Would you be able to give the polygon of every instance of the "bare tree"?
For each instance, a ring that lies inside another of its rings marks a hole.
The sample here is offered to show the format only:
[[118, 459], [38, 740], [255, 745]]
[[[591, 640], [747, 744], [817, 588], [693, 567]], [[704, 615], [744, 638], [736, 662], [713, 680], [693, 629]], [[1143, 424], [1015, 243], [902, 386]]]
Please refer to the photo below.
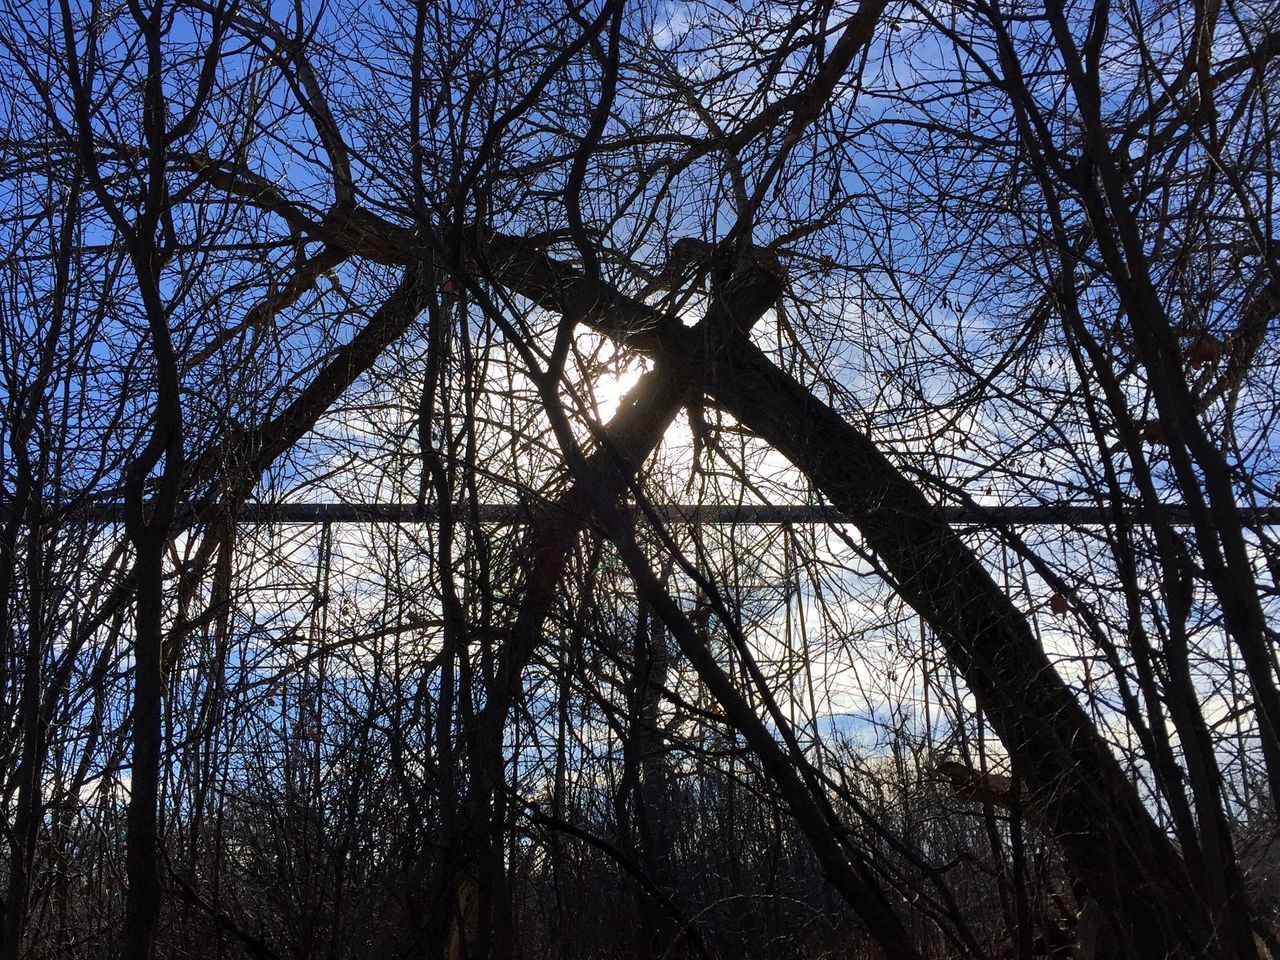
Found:
[[[831, 914], [833, 892], [879, 950], [899, 958], [1032, 950], [1091, 902], [1117, 955], [1251, 957], [1276, 945], [1239, 839], [1274, 817], [1278, 771], [1274, 538], [1250, 517], [1273, 504], [1275, 391], [1267, 346], [1280, 288], [1272, 240], [1274, 17], [1248, 5], [1146, 3], [746, 5], [294, 6], [158, 0], [109, 10], [63, 3], [43, 19], [15, 7], [3, 32], [5, 83], [22, 106], [6, 114], [7, 246], [30, 270], [6, 276], [5, 509], [0, 574], [5, 620], [6, 957], [55, 929], [63, 949], [109, 929], [126, 956], [146, 957], [202, 943], [261, 957], [425, 952], [446, 957], [610, 952], [610, 931], [548, 923], [604, 882], [662, 944], [703, 956], [738, 949], [726, 931], [758, 922], [729, 902], [782, 896], [702, 838], [739, 836], [753, 869], [799, 847], [783, 872], [802, 902]], [[387, 529], [246, 527], [245, 503], [274, 497], [408, 503], [421, 521]], [[798, 496], [831, 522], [820, 536], [720, 534], [671, 519], [671, 502], [766, 504]], [[860, 759], [838, 726], [848, 686], [891, 733]], [[927, 785], [934, 769], [957, 770], [982, 836], [935, 825], [948, 796]], [[1090, 526], [1017, 526], [991, 507], [1096, 507]], [[66, 868], [72, 847], [87, 843], [106, 879], [124, 841], [124, 898]], [[691, 879], [699, 862], [729, 875], [718, 901]], [[944, 741], [964, 759], [938, 769]]]

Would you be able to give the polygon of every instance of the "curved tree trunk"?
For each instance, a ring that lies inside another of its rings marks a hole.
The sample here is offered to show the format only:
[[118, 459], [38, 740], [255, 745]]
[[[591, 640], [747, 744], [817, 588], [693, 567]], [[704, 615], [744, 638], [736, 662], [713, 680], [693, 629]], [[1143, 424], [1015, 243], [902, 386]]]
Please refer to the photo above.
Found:
[[[600, 332], [643, 352], [678, 363], [679, 373], [711, 400], [782, 453], [857, 527], [894, 579], [897, 591], [932, 627], [952, 661], [986, 711], [1064, 853], [1134, 957], [1244, 956], [1217, 940], [1215, 924], [1171, 841], [1156, 825], [1104, 740], [1054, 669], [1028, 623], [969, 548], [919, 490], [868, 437], [779, 368], [740, 332], [724, 327], [695, 330], [613, 289], [601, 294], [601, 308], [589, 319]], [[515, 237], [493, 236], [484, 257], [496, 281], [552, 310], [563, 306], [581, 282], [575, 271]]]

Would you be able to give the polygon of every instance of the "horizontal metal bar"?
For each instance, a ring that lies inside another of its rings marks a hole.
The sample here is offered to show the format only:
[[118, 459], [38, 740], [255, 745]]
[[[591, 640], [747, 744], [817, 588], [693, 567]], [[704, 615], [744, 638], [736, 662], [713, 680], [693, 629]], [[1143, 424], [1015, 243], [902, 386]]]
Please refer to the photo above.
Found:
[[[439, 511], [434, 507], [408, 503], [283, 503], [246, 503], [236, 521], [249, 524], [382, 523], [439, 523]], [[716, 505], [664, 504], [652, 508], [666, 522], [719, 525], [762, 525], [852, 522], [832, 508], [819, 505], [793, 504], [771, 505]], [[1068, 504], [986, 506], [972, 509], [950, 505], [938, 508], [941, 516], [950, 523], [963, 526], [1002, 525], [1106, 525], [1117, 521], [1116, 511], [1108, 507]], [[478, 509], [480, 523], [514, 525], [528, 523], [543, 511], [536, 505], [514, 504], [481, 504]], [[69, 513], [65, 519], [113, 523], [123, 521], [124, 507], [120, 503], [92, 504]], [[1280, 508], [1243, 508], [1238, 512], [1242, 522], [1248, 525], [1280, 526]], [[1187, 526], [1192, 520], [1186, 507], [1171, 505], [1161, 508], [1168, 522]], [[1138, 526], [1149, 521], [1144, 513], [1127, 508], [1120, 515]], [[454, 508], [455, 520], [466, 521], [472, 517], [469, 508]]]

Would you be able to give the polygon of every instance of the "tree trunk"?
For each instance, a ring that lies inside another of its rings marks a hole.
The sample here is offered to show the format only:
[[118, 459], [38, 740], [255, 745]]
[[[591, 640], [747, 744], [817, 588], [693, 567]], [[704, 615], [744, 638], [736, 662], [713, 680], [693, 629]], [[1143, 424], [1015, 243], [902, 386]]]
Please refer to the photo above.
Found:
[[[774, 364], [742, 334], [729, 327], [689, 329], [677, 319], [610, 288], [600, 293], [598, 310], [588, 320], [601, 332], [635, 349], [677, 364], [680, 375], [789, 459], [862, 534], [894, 579], [899, 593], [933, 628], [949, 657], [985, 710], [1021, 773], [1030, 800], [1043, 809], [1045, 821], [1133, 957], [1232, 956], [1232, 950], [1215, 940], [1215, 925], [1170, 840], [1157, 827], [1111, 751], [1052, 666], [1024, 616], [917, 487], [861, 432]], [[582, 283], [575, 269], [549, 257], [521, 238], [493, 235], [484, 258], [497, 281], [549, 309], [560, 310]]]
[[789, 458], [862, 533], [896, 581], [897, 592], [926, 618], [1001, 736], [1046, 822], [1134, 957], [1219, 955], [1211, 923], [1172, 844], [1154, 823], [1105, 742], [1053, 668], [1027, 622], [965, 544], [913, 484], [885, 457], [868, 437], [822, 403], [742, 337], [704, 345], [694, 361], [701, 360], [705, 387], [713, 400]]
[[159, 788], [162, 739], [163, 537], [153, 536], [138, 541], [136, 563], [137, 593], [131, 781], [127, 820], [127, 870], [128, 886], [123, 937], [123, 956], [129, 960], [150, 960], [154, 955], [162, 895], [159, 844]]

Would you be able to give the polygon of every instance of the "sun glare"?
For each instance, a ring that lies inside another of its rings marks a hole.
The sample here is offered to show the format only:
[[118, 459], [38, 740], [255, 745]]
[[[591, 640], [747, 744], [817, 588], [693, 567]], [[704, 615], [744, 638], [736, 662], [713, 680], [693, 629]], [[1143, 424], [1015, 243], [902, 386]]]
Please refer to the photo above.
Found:
[[636, 384], [645, 371], [643, 363], [635, 362], [622, 367], [615, 373], [606, 374], [596, 379], [591, 388], [591, 395], [594, 401], [596, 415], [601, 422], [607, 422], [616, 412], [623, 398]]

